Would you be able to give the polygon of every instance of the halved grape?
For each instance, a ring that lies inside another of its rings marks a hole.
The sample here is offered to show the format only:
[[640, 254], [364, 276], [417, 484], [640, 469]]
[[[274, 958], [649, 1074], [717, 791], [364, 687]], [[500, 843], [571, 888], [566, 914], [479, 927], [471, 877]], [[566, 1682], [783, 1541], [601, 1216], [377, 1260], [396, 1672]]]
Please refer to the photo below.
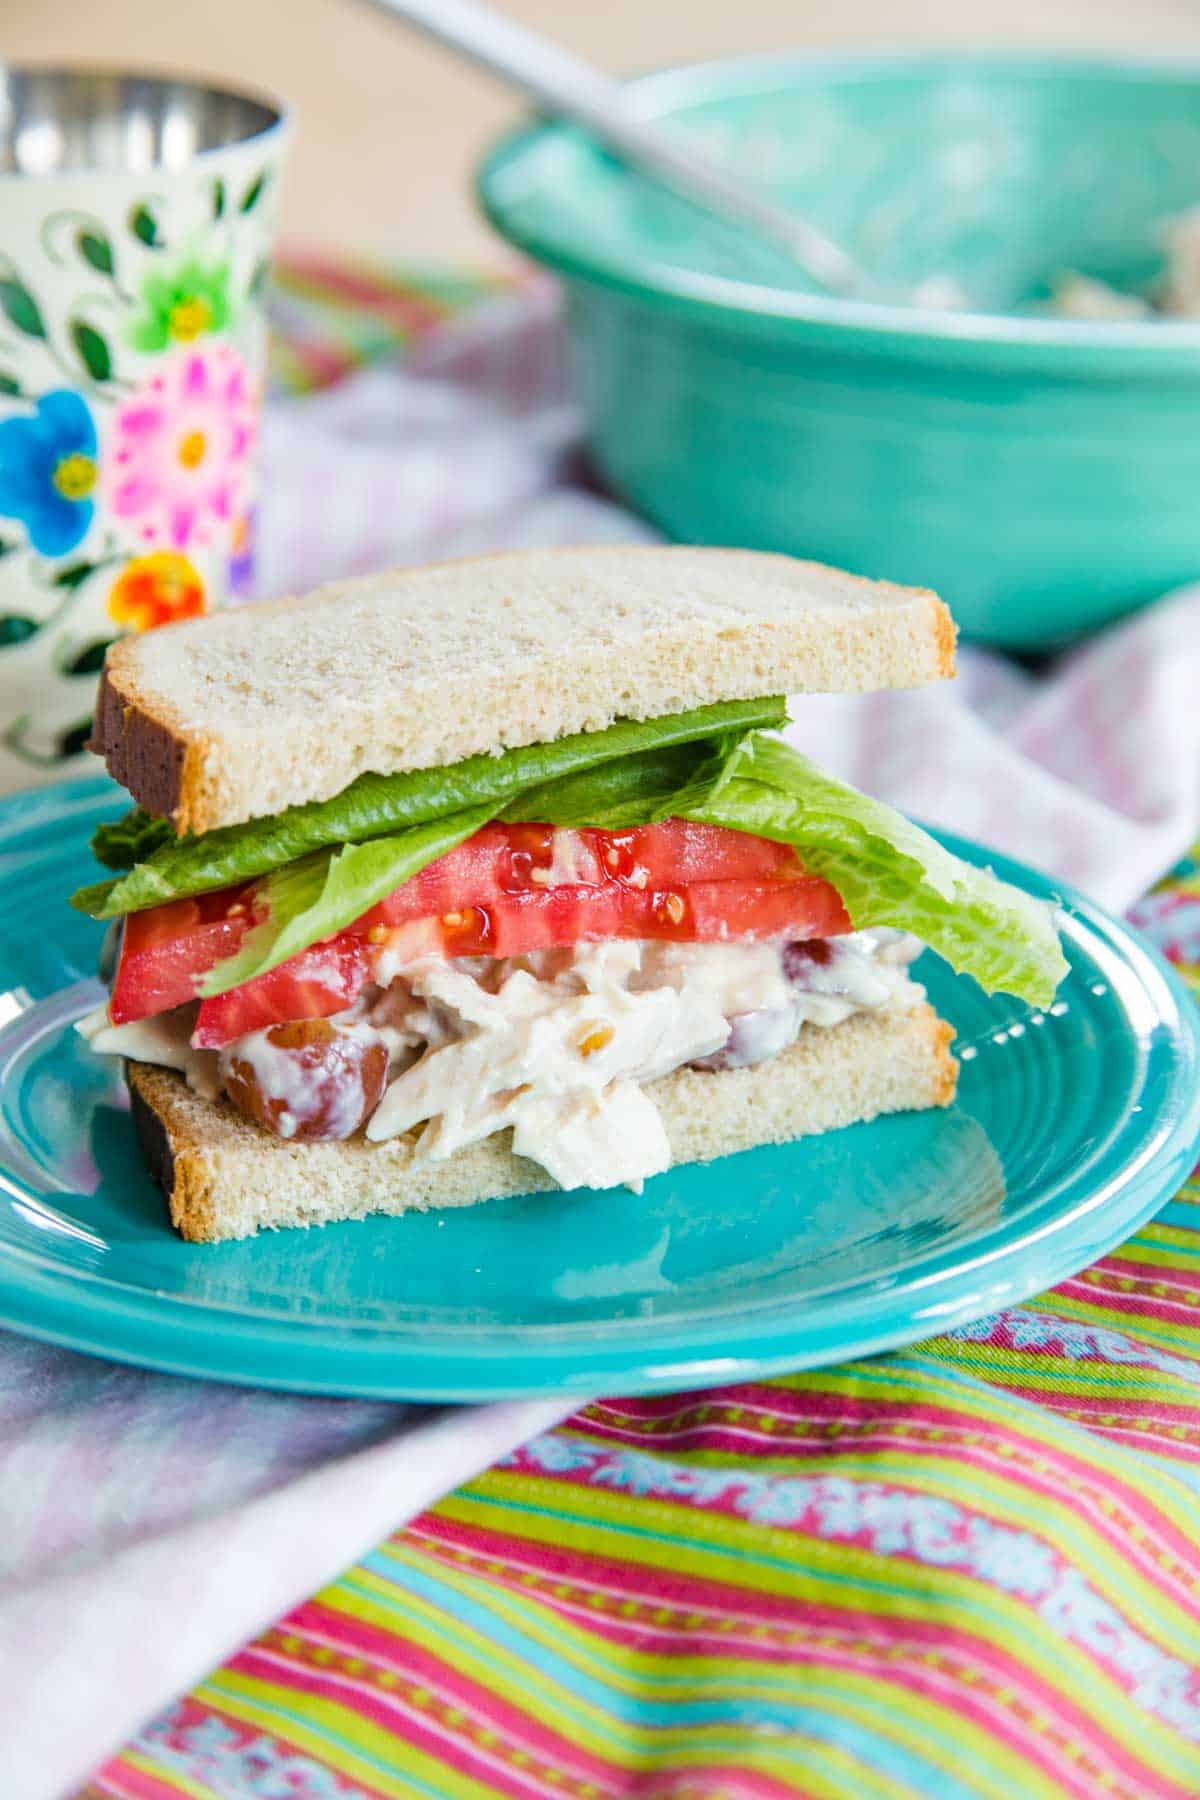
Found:
[[364, 1027], [342, 1028], [325, 1019], [304, 1019], [274, 1025], [239, 1039], [221, 1054], [221, 1071], [228, 1099], [247, 1117], [283, 1139], [309, 1141], [347, 1138], [360, 1128], [382, 1098], [390, 1063], [383, 1038]]

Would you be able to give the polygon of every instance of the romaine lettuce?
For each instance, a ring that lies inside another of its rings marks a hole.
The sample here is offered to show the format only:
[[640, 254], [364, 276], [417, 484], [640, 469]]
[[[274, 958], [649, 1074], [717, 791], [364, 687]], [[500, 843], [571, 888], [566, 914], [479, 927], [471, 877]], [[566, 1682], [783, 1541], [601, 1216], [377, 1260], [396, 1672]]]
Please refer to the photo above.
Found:
[[[646, 721], [621, 721], [604, 730], [574, 734], [554, 742], [514, 748], [499, 755], [479, 755], [450, 766], [389, 775], [363, 774], [332, 799], [287, 809], [283, 814], [159, 844], [122, 879], [85, 886], [73, 896], [71, 905], [95, 918], [110, 919], [166, 902], [229, 886], [277, 870], [331, 845], [356, 844], [484, 805], [495, 811], [523, 790], [643, 752], [690, 744], [722, 732], [781, 726], [787, 719], [782, 698], [770, 698], [720, 703]], [[92, 846], [110, 867], [130, 849], [139, 857], [146, 839], [146, 815], [135, 809], [117, 823], [100, 827]]]
[[[270, 873], [257, 885], [255, 903], [266, 914], [247, 936], [236, 954], [216, 966], [197, 986], [202, 997], [222, 993], [270, 970], [289, 957], [349, 925], [406, 880], [497, 816], [495, 806], [483, 806], [360, 844], [319, 850]], [[654, 819], [677, 792], [689, 791], [696, 782], [716, 792], [721, 768], [732, 759], [746, 734], [727, 733], [721, 737], [645, 751], [532, 788], [506, 809], [503, 817], [613, 829]]]
[[621, 830], [675, 814], [680, 796], [695, 791], [706, 794], [718, 791], [723, 772], [731, 767], [736, 753], [748, 734], [729, 732], [718, 737], [678, 746], [645, 751], [523, 791], [503, 809], [502, 818], [514, 822], [540, 822], [577, 829]]
[[173, 842], [174, 832], [168, 820], [152, 816], [139, 807], [134, 807], [114, 821], [102, 823], [96, 830], [91, 841], [92, 853], [103, 866], [118, 871], [127, 870], [151, 857], [156, 851]]
[[477, 807], [367, 843], [317, 851], [266, 876], [255, 898], [266, 914], [245, 937], [238, 951], [215, 967], [196, 984], [201, 997], [220, 994], [270, 970], [300, 951], [341, 931], [417, 873], [485, 825], [493, 815], [493, 808]]
[[829, 881], [839, 891], [855, 929], [889, 925], [912, 933], [944, 957], [956, 971], [972, 975], [986, 991], [1007, 991], [1037, 1005], [1047, 1005], [1067, 970], [1050, 907], [956, 857], [896, 811], [823, 774], [808, 759], [780, 741], [750, 733], [739, 746], [708, 793], [698, 784], [657, 812], [729, 827], [793, 845], [805, 868]]
[[[856, 929], [890, 925], [911, 932], [989, 991], [1003, 990], [1045, 1006], [1066, 970], [1050, 908], [956, 857], [896, 811], [829, 777], [784, 743], [753, 728], [783, 722], [783, 702], [771, 700], [714, 707], [465, 761], [450, 768], [387, 777], [364, 775], [335, 799], [160, 847], [121, 880], [80, 891], [73, 904], [102, 918], [262, 876], [255, 898], [264, 915], [236, 953], [202, 979], [200, 993], [212, 996], [242, 984], [349, 925], [401, 884], [495, 817], [577, 828], [620, 829], [677, 816], [792, 844], [805, 868], [836, 887]], [[147, 837], [135, 818], [115, 840], [140, 846]]]

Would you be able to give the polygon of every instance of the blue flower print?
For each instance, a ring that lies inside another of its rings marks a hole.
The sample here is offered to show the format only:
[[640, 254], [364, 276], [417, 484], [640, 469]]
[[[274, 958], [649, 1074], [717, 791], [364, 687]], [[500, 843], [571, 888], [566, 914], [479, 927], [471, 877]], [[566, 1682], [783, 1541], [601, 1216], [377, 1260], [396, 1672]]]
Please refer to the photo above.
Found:
[[71, 389], [58, 389], [38, 398], [33, 416], [12, 417], [0, 422], [0, 516], [18, 519], [25, 525], [31, 546], [42, 556], [55, 557], [70, 551], [85, 537], [94, 515], [93, 493], [97, 483], [97, 435], [91, 412], [82, 398]]

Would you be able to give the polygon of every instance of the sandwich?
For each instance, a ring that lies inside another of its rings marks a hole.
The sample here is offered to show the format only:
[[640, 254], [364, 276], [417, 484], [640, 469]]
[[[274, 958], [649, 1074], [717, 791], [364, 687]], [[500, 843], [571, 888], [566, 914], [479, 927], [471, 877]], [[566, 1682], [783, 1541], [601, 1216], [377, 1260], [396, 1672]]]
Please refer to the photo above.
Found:
[[951, 1027], [936, 1017], [910, 967], [926, 945], [986, 987], [1047, 1005], [1065, 969], [1051, 909], [954, 856], [903, 816], [826, 775], [782, 740], [787, 695], [922, 685], [954, 673], [954, 625], [936, 596], [773, 555], [683, 548], [608, 548], [507, 554], [382, 575], [162, 628], [112, 645], [101, 677], [92, 745], [135, 804], [96, 832], [93, 852], [111, 873], [75, 894], [73, 904], [114, 931], [109, 1000], [79, 1025], [96, 1052], [124, 1057], [139, 1141], [180, 1233], [194, 1242], [544, 1190], [638, 1185], [668, 1167], [849, 1126], [883, 1113], [948, 1105], [956, 1090]]

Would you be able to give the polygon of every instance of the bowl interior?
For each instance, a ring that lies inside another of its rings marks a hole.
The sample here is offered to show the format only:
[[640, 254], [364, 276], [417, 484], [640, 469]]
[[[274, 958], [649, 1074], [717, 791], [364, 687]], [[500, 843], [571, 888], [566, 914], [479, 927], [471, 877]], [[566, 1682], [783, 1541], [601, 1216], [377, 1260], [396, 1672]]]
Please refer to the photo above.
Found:
[[[928, 279], [955, 283], [979, 312], [1016, 310], [1045, 296], [1058, 273], [1071, 269], [1139, 290], [1153, 281], [1163, 264], [1163, 225], [1200, 202], [1200, 70], [1050, 58], [944, 55], [750, 60], [669, 72], [634, 83], [633, 90], [649, 116], [668, 117], [836, 236], [887, 287], [905, 291]], [[622, 168], [572, 129], [552, 126], [533, 130], [494, 153], [482, 176], [482, 197], [501, 228], [537, 255], [565, 266], [645, 279], [672, 269], [805, 292], [804, 276], [781, 255], [754, 245]]]
[[95, 68], [14, 68], [0, 68], [0, 173], [35, 177], [82, 170], [139, 172], [155, 168], [182, 168], [198, 153], [241, 143], [280, 123], [281, 111], [259, 98], [184, 80]]

